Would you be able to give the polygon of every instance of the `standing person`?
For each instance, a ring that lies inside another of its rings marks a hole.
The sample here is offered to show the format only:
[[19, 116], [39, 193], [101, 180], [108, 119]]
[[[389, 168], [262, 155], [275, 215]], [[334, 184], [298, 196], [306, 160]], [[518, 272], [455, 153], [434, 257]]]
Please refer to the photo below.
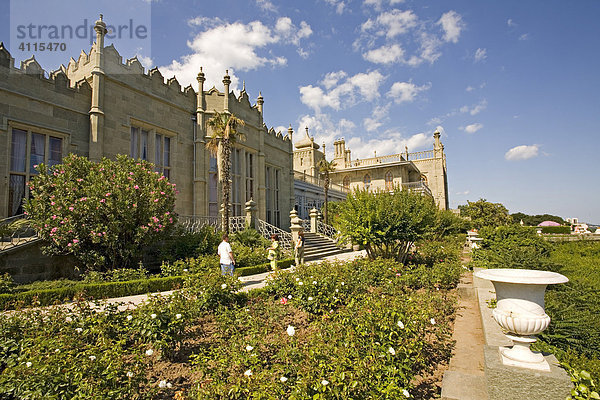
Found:
[[274, 234], [270, 236], [272, 241], [271, 245], [268, 249], [268, 257], [266, 257], [270, 260], [271, 270], [275, 271], [279, 269], [277, 264], [279, 256], [280, 250], [279, 246], [278, 235]]
[[231, 246], [228, 242], [229, 239], [227, 234], [223, 234], [222, 241], [218, 247], [218, 254], [220, 257], [220, 264], [222, 275], [228, 275], [233, 276], [235, 262]]
[[298, 266], [302, 264], [304, 264], [304, 247], [305, 239], [304, 234], [303, 232], [299, 232], [298, 240], [297, 241], [295, 245], [295, 258], [296, 266]]

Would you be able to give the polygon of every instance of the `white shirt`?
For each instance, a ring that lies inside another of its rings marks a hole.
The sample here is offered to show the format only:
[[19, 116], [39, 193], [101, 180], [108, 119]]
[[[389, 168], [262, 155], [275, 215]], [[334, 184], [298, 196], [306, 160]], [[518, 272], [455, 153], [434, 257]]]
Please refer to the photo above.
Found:
[[232, 259], [230, 255], [231, 252], [232, 254], [232, 249], [229, 243], [224, 241], [223, 240], [218, 247], [218, 254], [220, 257], [220, 264], [228, 264], [226, 265], [232, 264]]

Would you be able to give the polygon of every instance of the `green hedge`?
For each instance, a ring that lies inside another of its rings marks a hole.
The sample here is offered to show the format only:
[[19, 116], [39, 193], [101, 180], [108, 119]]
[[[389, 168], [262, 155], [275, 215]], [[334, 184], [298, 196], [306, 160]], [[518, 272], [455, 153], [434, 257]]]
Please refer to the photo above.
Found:
[[60, 302], [70, 301], [78, 295], [82, 295], [86, 298], [98, 299], [120, 297], [170, 290], [183, 284], [183, 277], [179, 276], [172, 277], [167, 277], [143, 279], [121, 282], [112, 282], [85, 284], [81, 284], [53, 289], [37, 290], [8, 294], [0, 294], [0, 309], [9, 309], [14, 308], [18, 305], [23, 306], [33, 305], [35, 300], [37, 299], [36, 305], [45, 306]]
[[547, 234], [568, 234], [571, 232], [569, 226], [544, 226], [539, 228], [543, 229], [542, 230], [542, 233]]
[[[266, 272], [270, 271], [270, 263], [265, 263], [257, 265], [248, 267], [236, 268], [235, 272], [241, 276], [247, 276]], [[286, 259], [278, 261], [279, 268], [285, 269], [289, 267], [294, 264], [295, 260], [293, 259]]]
[[[6, 294], [0, 294], [0, 309], [12, 309], [18, 306], [29, 306], [35, 304], [41, 306], [47, 306], [56, 303], [72, 301], [77, 295], [82, 295], [87, 299], [96, 299], [122, 297], [170, 290], [182, 285], [184, 280], [183, 275], [166, 277], [142, 279], [122, 282], [84, 283], [51, 289], [42, 289]], [[241, 276], [247, 276], [266, 272], [270, 270], [270, 263], [265, 263], [254, 266], [239, 268], [234, 271]], [[294, 264], [294, 259], [285, 259], [278, 262], [279, 267], [285, 269]]]

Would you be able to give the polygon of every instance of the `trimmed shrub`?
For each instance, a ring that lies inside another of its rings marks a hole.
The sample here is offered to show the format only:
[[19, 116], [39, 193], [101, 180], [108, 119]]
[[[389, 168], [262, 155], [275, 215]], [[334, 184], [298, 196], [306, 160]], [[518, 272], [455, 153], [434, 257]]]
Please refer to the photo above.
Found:
[[571, 230], [569, 226], [545, 226], [541, 227], [538, 227], [542, 229], [542, 233], [545, 234], [570, 234]]

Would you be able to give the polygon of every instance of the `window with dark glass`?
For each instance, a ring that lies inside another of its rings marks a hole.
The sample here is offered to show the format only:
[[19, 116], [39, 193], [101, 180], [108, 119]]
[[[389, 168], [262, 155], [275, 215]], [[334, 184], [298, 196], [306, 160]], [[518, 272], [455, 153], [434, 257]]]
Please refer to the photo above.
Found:
[[28, 189], [25, 184], [37, 173], [37, 165], [44, 163], [48, 168], [61, 162], [62, 156], [63, 138], [35, 132], [29, 130], [12, 128], [11, 136], [10, 151], [8, 215], [11, 216], [23, 213], [22, 203], [24, 199], [28, 197]]

